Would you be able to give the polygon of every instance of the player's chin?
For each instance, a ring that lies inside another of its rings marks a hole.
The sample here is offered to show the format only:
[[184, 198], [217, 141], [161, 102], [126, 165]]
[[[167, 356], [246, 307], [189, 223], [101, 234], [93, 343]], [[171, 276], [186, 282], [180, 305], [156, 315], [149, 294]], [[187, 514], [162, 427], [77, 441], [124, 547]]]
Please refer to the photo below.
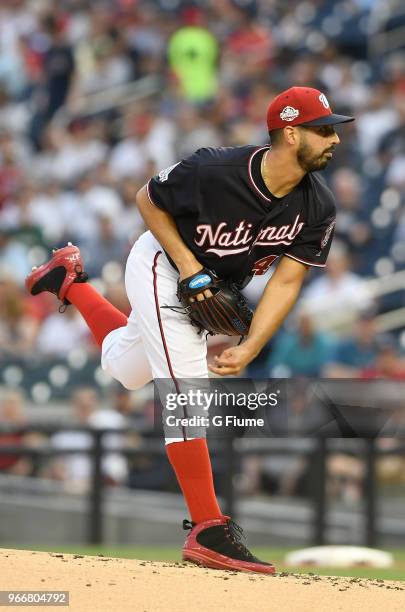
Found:
[[312, 172], [313, 171], [317, 171], [325, 169], [328, 165], [330, 160], [330, 158], [321, 157], [320, 160], [313, 164]]
[[306, 171], [307, 172], [316, 172], [322, 170], [326, 168], [330, 160], [329, 155], [327, 158], [325, 154], [321, 156], [320, 157], [309, 160], [302, 166]]

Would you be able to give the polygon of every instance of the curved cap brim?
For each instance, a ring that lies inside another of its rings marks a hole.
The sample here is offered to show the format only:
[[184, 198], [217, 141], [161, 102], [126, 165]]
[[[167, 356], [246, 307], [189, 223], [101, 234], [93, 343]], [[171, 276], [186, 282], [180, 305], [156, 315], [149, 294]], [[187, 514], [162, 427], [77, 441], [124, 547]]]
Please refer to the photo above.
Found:
[[329, 114], [331, 115], [324, 116], [314, 120], [300, 124], [299, 125], [306, 127], [313, 127], [327, 125], [334, 125], [338, 124], [351, 122], [356, 119], [353, 117], [335, 114]]

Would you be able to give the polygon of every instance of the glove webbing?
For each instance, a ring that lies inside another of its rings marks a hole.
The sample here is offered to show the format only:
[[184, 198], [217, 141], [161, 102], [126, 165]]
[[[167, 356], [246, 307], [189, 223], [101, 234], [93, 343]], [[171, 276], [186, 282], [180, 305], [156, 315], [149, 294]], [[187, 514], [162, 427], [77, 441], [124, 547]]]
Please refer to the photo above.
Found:
[[194, 310], [201, 309], [214, 330], [218, 330], [218, 333], [227, 333], [232, 336], [235, 332], [235, 326], [237, 329], [239, 323], [241, 334], [244, 328], [244, 325], [240, 318], [238, 313], [234, 310], [226, 300], [220, 290], [211, 298], [207, 298], [197, 303], [192, 302], [190, 305], [190, 311], [192, 316]]

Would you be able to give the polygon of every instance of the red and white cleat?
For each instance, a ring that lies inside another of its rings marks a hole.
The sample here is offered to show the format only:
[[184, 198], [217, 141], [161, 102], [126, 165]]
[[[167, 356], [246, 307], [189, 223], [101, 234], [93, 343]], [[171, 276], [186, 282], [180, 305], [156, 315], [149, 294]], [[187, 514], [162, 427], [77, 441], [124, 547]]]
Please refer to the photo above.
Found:
[[87, 281], [88, 277], [84, 270], [82, 258], [78, 247], [68, 243], [68, 245], [60, 249], [53, 250], [51, 260], [38, 267], [33, 267], [32, 272], [26, 277], [25, 284], [27, 291], [33, 295], [37, 295], [45, 291], [55, 294], [65, 305], [71, 304], [65, 296], [72, 283], [77, 282], [83, 283]]
[[196, 524], [187, 520], [183, 520], [183, 530], [191, 529], [190, 533], [187, 538], [183, 548], [183, 560], [192, 562], [208, 568], [267, 574], [274, 574], [276, 570], [272, 564], [261, 561], [254, 556], [240, 541], [243, 536], [243, 530], [226, 515], [217, 519], [212, 519]]

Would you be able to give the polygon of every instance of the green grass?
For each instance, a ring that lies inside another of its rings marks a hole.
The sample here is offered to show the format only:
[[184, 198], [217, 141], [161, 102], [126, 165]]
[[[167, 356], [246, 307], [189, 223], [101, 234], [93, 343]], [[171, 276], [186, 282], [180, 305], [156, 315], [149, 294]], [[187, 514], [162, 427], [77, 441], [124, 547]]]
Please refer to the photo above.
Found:
[[[320, 575], [337, 576], [347, 576], [374, 579], [395, 580], [405, 581], [405, 549], [392, 549], [388, 551], [393, 554], [395, 563], [392, 568], [382, 569], [362, 567], [348, 568], [319, 568], [297, 567], [287, 567], [283, 562], [285, 555], [293, 548], [275, 548], [253, 547], [255, 554], [260, 558], [274, 562], [278, 572], [285, 571], [291, 573], [312, 573]], [[3, 543], [2, 548], [11, 548], [88, 555], [102, 555], [110, 557], [116, 557], [160, 561], [181, 561], [181, 552], [179, 548], [165, 547], [98, 546], [74, 545], [57, 545], [46, 547], [40, 545], [36, 546], [23, 546]]]

